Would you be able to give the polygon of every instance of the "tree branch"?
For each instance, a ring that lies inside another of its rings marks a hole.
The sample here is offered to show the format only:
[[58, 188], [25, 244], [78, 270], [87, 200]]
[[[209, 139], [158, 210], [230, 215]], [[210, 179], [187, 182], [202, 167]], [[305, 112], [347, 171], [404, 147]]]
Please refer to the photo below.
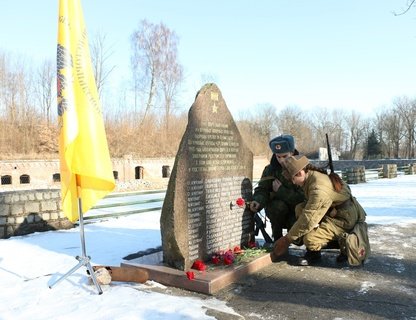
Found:
[[416, 0], [411, 0], [406, 9], [399, 13], [393, 12], [394, 15], [397, 16], [403, 15], [407, 13], [415, 3], [416, 1]]

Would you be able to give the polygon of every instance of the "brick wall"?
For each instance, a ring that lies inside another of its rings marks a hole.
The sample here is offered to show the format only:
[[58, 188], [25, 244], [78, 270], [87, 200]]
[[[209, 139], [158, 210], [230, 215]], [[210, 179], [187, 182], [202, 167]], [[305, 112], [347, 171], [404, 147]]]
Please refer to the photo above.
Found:
[[[0, 191], [4, 191], [20, 189], [40, 189], [49, 187], [60, 188], [60, 168], [59, 160], [0, 160]], [[125, 158], [117, 159], [112, 159], [113, 170], [116, 181], [121, 183], [140, 179], [147, 180], [161, 179], [163, 176], [164, 167], [172, 170], [175, 158], [136, 159], [126, 156]], [[142, 175], [140, 178], [138, 175], [139, 171]]]

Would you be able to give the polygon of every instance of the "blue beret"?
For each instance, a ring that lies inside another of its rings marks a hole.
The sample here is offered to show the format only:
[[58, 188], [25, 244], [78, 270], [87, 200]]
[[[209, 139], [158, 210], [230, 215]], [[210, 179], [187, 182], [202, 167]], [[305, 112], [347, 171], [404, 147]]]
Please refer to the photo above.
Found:
[[269, 145], [273, 153], [281, 154], [282, 153], [294, 152], [295, 148], [294, 140], [293, 136], [289, 135], [281, 135], [272, 139], [269, 143]]

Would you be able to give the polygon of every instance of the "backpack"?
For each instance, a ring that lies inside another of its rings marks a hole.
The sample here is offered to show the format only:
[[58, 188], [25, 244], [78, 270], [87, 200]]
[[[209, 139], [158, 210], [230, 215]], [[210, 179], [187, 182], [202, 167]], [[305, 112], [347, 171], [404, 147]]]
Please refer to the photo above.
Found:
[[369, 241], [368, 236], [368, 231], [367, 224], [364, 220], [360, 222], [357, 222], [353, 229], [350, 233], [344, 233], [341, 237], [340, 242], [341, 248], [341, 252], [344, 252], [347, 256], [349, 265], [354, 266], [358, 266], [364, 263], [366, 259], [370, 254], [371, 250]]

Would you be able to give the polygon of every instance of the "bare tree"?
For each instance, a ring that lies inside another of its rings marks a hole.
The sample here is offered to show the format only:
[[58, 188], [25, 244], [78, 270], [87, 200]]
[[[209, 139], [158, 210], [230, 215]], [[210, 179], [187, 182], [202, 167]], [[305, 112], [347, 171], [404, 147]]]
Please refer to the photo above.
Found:
[[326, 134], [328, 134], [329, 139], [335, 150], [339, 145], [338, 140], [340, 125], [333, 119], [334, 113], [330, 111], [326, 108], [319, 107], [314, 109], [309, 112], [309, 120], [311, 128], [311, 133], [310, 137], [311, 141], [307, 144], [314, 150], [317, 150], [321, 147], [326, 147]]
[[0, 111], [4, 111], [0, 113], [3, 114], [5, 113], [3, 113], [5, 110], [4, 95], [5, 90], [6, 74], [6, 54], [2, 52], [0, 52]]
[[106, 41], [106, 35], [100, 32], [94, 37], [94, 38], [91, 44], [91, 57], [97, 89], [100, 99], [102, 99], [102, 92], [108, 78], [115, 68], [115, 66], [108, 66], [108, 61], [113, 53], [112, 47], [108, 47]]
[[263, 103], [265, 104], [260, 104], [255, 107], [254, 121], [254, 125], [255, 125], [257, 129], [256, 131], [264, 138], [267, 143], [272, 136], [273, 133], [277, 131], [277, 122], [278, 118], [277, 117], [276, 108], [272, 104], [268, 103]]
[[358, 148], [365, 138], [365, 135], [364, 135], [366, 127], [365, 122], [361, 119], [361, 115], [356, 112], [357, 111], [352, 110], [349, 116], [347, 116], [346, 121], [348, 127], [349, 133], [349, 148], [350, 146], [349, 152], [351, 159], [357, 160]]
[[416, 99], [411, 100], [407, 97], [401, 97], [395, 99], [393, 103], [401, 119], [401, 123], [403, 124], [403, 132], [405, 140], [404, 154], [403, 154], [405, 158], [414, 158], [415, 154], [416, 132], [415, 134], [416, 126]]
[[393, 14], [397, 16], [406, 14], [415, 4], [416, 2], [416, 0], [407, 0], [406, 6], [404, 10], [403, 8], [400, 13], [393, 12]]
[[400, 116], [395, 112], [391, 110], [386, 110], [377, 114], [376, 125], [379, 133], [380, 141], [381, 142], [384, 156], [391, 158], [391, 157], [396, 158], [399, 156], [400, 146], [400, 141], [402, 137], [401, 122]]
[[165, 117], [170, 114], [172, 103], [177, 92], [178, 86], [182, 80], [182, 68], [177, 61], [177, 46], [178, 40], [176, 34], [168, 28], [162, 23], [156, 25], [143, 20], [137, 30], [133, 32], [131, 39], [133, 52], [131, 58], [134, 82], [135, 102], [137, 104], [137, 98], [140, 93], [144, 94], [145, 106], [145, 110], [140, 125], [142, 126], [154, 103], [159, 92], [158, 91], [161, 87], [163, 94], [163, 99], [165, 103]]
[[[303, 153], [310, 155], [316, 153], [319, 147], [325, 146], [325, 133], [330, 134], [331, 144], [350, 158], [358, 158], [361, 150], [373, 129], [381, 144], [383, 157], [416, 157], [416, 100], [401, 96], [383, 111], [376, 115], [373, 124], [354, 111], [347, 114], [339, 110], [316, 109], [306, 112], [296, 106], [289, 106], [277, 113], [273, 105], [266, 103], [258, 105], [242, 116], [237, 123], [242, 136], [255, 155], [269, 155], [268, 141], [276, 134], [290, 133], [296, 138], [296, 148]], [[187, 118], [186, 113], [173, 113], [176, 95], [182, 79], [182, 67], [177, 63], [176, 36], [168, 32], [163, 25], [155, 26], [147, 23], [142, 35], [149, 43], [141, 45], [137, 61], [136, 78], [140, 80], [147, 103], [141, 126], [137, 126], [136, 120], [139, 113], [135, 110], [126, 109], [128, 97], [120, 95], [119, 106], [112, 109], [111, 114], [106, 120], [106, 129], [111, 155], [121, 157], [127, 154], [144, 157], [174, 156], [186, 126]], [[55, 76], [52, 63], [47, 61], [34, 73], [28, 68], [24, 60], [0, 52], [0, 158], [25, 157], [23, 158], [45, 157], [48, 153], [56, 156], [57, 145], [56, 134], [56, 126], [46, 126], [54, 114], [51, 110], [55, 99], [53, 92]], [[160, 102], [165, 112], [161, 115], [155, 107]], [[97, 80], [104, 94], [106, 88]], [[105, 69], [105, 59], [102, 59], [101, 67]], [[136, 147], [140, 140], [140, 149]], [[156, 31], [162, 32], [161, 37]], [[158, 44], [153, 43], [154, 38]]]
[[178, 92], [178, 87], [181, 83], [183, 79], [183, 70], [182, 66], [177, 63], [177, 56], [176, 43], [169, 43], [168, 45], [171, 49], [163, 62], [164, 66], [162, 68], [160, 83], [163, 94], [164, 100], [165, 118], [165, 122], [166, 134], [170, 133], [169, 132], [169, 119], [170, 119], [175, 100], [174, 99]]
[[256, 155], [262, 155], [267, 156], [270, 152], [268, 145], [268, 140], [269, 136], [265, 137], [262, 133], [263, 131], [258, 125], [258, 121], [259, 115], [257, 115], [257, 111], [254, 107], [249, 110], [240, 110], [238, 115], [236, 121], [237, 126], [245, 142], [252, 152]]
[[7, 138], [11, 151], [22, 153], [27, 153], [32, 151], [36, 143], [35, 138], [35, 127], [39, 121], [36, 111], [34, 100], [34, 82], [31, 76], [32, 72], [27, 68], [25, 60], [21, 57], [12, 57], [6, 64], [3, 92], [2, 96], [5, 109], [4, 115], [6, 122]]
[[348, 135], [346, 128], [346, 121], [345, 121], [347, 117], [345, 111], [343, 110], [332, 110], [332, 132], [328, 133], [330, 135], [331, 139], [331, 146], [335, 149], [339, 151], [347, 149], [346, 148], [346, 142]]
[[39, 69], [37, 75], [37, 82], [35, 90], [38, 98], [42, 113], [45, 119], [48, 127], [50, 125], [51, 117], [51, 110], [53, 103], [54, 105], [55, 98], [53, 94], [53, 89], [55, 86], [55, 70], [56, 68], [54, 64], [51, 60], [45, 60]]
[[296, 143], [296, 148], [303, 153], [307, 154], [311, 153], [317, 149], [317, 144], [313, 137], [310, 122], [307, 118], [307, 113], [302, 111], [302, 109], [297, 106], [288, 106], [281, 110], [278, 114], [278, 118], [277, 122], [279, 134], [291, 134], [295, 139]]
[[304, 119], [304, 114], [302, 110], [297, 106], [287, 106], [278, 113], [277, 125], [279, 134], [290, 134], [295, 136], [298, 131], [299, 127], [301, 127], [303, 123]]

